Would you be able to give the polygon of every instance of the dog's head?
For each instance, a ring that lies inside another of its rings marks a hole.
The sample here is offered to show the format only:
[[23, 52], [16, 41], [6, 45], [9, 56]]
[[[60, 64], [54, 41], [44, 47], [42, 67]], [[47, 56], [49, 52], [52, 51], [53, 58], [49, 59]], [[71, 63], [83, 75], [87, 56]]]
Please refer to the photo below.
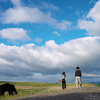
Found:
[[12, 95], [18, 94], [17, 91], [13, 91], [9, 93], [10, 97]]
[[12, 95], [18, 94], [14, 85], [12, 85], [11, 94]]
[[17, 91], [13, 91], [12, 94], [13, 95], [18, 94]]

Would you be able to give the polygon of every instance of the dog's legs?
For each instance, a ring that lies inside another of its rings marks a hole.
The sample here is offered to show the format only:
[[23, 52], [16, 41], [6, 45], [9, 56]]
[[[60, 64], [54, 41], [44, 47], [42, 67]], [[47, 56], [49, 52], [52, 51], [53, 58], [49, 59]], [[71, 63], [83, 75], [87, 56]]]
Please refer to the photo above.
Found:
[[2, 91], [2, 95], [4, 96], [5, 91]]
[[9, 91], [9, 94], [10, 96], [13, 95], [11, 91]]
[[11, 92], [9, 90], [9, 94], [11, 97]]

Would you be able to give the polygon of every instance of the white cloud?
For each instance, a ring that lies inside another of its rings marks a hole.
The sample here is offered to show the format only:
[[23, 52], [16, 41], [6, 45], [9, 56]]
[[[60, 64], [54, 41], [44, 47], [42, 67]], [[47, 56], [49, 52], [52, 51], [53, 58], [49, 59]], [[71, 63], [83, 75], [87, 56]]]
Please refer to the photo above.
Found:
[[95, 4], [95, 5], [89, 12], [86, 17], [86, 19], [80, 19], [78, 22], [78, 27], [81, 29], [85, 29], [88, 33], [89, 35], [100, 36], [100, 27], [99, 29], [100, 23], [100, 0]]
[[51, 9], [56, 11], [60, 9], [58, 7], [51, 4], [52, 3], [43, 2], [41, 6], [42, 8]]
[[90, 73], [92, 74], [83, 73], [83, 76], [86, 77], [92, 77], [90, 78], [97, 77], [95, 78], [100, 77], [100, 72], [98, 76], [98, 74], [94, 74]]
[[24, 40], [25, 41], [30, 40], [30, 38], [27, 34], [27, 31], [21, 28], [6, 28], [8, 29], [4, 29], [0, 30], [0, 35], [2, 38], [14, 40]]
[[[0, 44], [0, 62], [3, 62], [1, 63], [0, 64], [0, 74], [9, 78], [10, 77], [19, 77], [23, 78], [24, 77], [29, 77], [27, 78], [26, 79], [26, 81], [30, 79], [27, 79], [32, 76], [34, 80], [36, 80], [35, 77], [38, 77], [38, 81], [40, 80], [39, 77], [43, 75], [43, 79], [44, 81], [48, 81], [49, 79], [53, 81], [53, 79], [56, 75], [61, 74], [64, 70], [67, 74], [67, 77], [70, 82], [74, 81], [74, 73], [77, 65], [78, 66], [79, 66], [82, 71], [82, 73], [87, 73], [82, 75], [85, 76], [89, 73], [94, 79], [94, 75], [93, 77], [94, 74], [97, 78], [99, 74], [100, 76], [100, 37], [84, 37], [86, 38], [81, 38], [69, 41], [64, 43], [65, 44], [58, 45], [52, 40], [46, 42], [44, 46], [39, 47], [34, 45], [35, 44], [27, 44], [20, 47], [14, 46], [8, 46], [3, 44]], [[49, 78], [53, 75], [54, 75], [53, 78]], [[33, 74], [35, 73], [41, 73], [39, 74]], [[54, 80], [55, 82], [55, 79]]]
[[[17, 77], [9, 77], [9, 78], [6, 76], [0, 75], [0, 80], [5, 81], [11, 81], [16, 82], [17, 79], [17, 82], [46, 82], [53, 83], [54, 81], [54, 83], [57, 82], [58, 82], [59, 78], [60, 80], [62, 76], [61, 73], [56, 75], [44, 75], [40, 73], [34, 73], [31, 77], [29, 76], [19, 77], [21, 76]], [[55, 81], [54, 80], [55, 78]]]
[[4, 64], [7, 65], [12, 65], [12, 63], [7, 61], [4, 59], [0, 58], [0, 62], [2, 66]]
[[3, 13], [2, 12], [1, 22], [5, 24], [7, 24], [11, 23], [16, 24], [24, 22], [27, 22], [41, 24], [47, 24], [53, 26], [53, 27], [58, 29], [65, 30], [70, 27], [71, 23], [71, 22], [66, 21], [68, 20], [63, 20], [60, 22], [59, 22], [55, 19], [51, 17], [51, 13], [49, 12], [45, 13], [40, 10], [36, 8], [32, 8], [23, 6], [19, 6], [22, 4], [20, 4], [20, 0], [17, 1], [17, 4], [16, 1], [17, 0], [11, 0], [12, 2], [15, 6], [14, 8], [10, 8]]
[[97, 0], [90, 0], [89, 4], [94, 3], [95, 5], [96, 1]]
[[55, 11], [59, 11], [59, 8], [56, 6], [55, 6], [51, 3], [43, 1], [38, 2], [38, 5], [36, 5], [30, 0], [28, 1], [31, 3], [32, 7], [39, 9], [51, 10]]
[[21, 6], [21, 0], [10, 0], [14, 5], [18, 7], [19, 6]]
[[42, 39], [37, 37], [35, 40], [35, 42], [40, 43], [42, 42]]
[[54, 31], [53, 34], [57, 34], [55, 35], [60, 36], [60, 34], [58, 32]]

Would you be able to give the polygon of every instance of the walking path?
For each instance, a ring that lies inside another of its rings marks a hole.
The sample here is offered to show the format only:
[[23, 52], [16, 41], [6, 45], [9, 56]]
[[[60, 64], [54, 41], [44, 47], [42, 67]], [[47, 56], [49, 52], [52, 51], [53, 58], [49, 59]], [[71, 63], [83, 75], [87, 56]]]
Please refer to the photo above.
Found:
[[70, 89], [69, 87], [65, 90], [63, 90], [55, 92], [51, 92], [38, 94], [31, 95], [27, 97], [23, 98], [17, 98], [14, 100], [100, 100], [100, 87], [96, 86], [83, 86], [82, 89], [76, 89], [76, 88], [72, 86]]

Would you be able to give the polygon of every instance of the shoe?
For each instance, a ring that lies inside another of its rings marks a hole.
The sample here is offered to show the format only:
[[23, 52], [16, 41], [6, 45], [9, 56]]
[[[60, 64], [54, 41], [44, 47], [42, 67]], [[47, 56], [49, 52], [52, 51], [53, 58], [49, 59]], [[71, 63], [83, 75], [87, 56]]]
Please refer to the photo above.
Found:
[[76, 87], [77, 89], [79, 88], [77, 87]]
[[82, 87], [79, 88], [82, 89]]

